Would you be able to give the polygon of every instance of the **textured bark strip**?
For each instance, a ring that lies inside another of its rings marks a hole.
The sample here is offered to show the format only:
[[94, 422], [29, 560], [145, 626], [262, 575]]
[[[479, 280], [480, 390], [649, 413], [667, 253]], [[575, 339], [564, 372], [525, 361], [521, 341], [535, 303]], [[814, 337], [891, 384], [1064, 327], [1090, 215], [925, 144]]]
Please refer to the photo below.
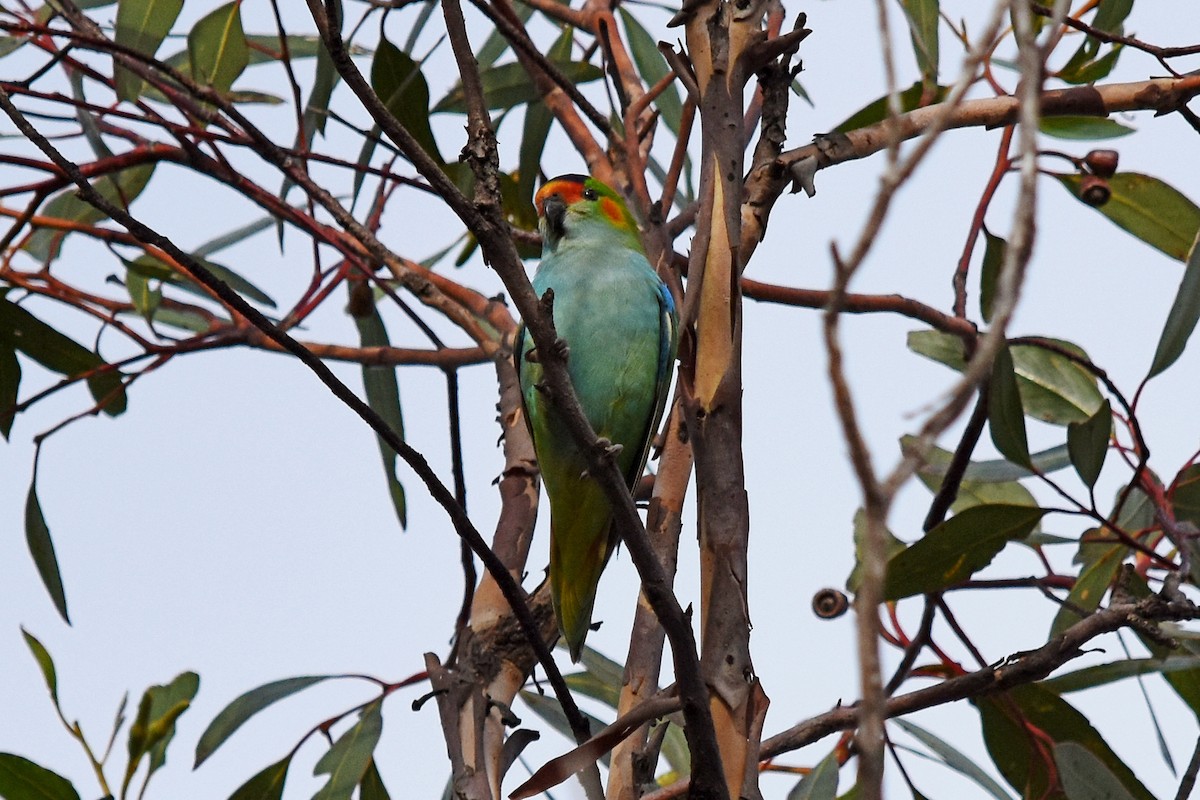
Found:
[[[647, 517], [647, 532], [667, 576], [673, 579], [676, 570], [679, 540], [682, 527], [681, 513], [693, 465], [692, 451], [684, 430], [684, 408], [678, 401], [673, 404], [665, 435], [666, 439]], [[618, 708], [619, 718], [654, 695], [658, 690], [665, 634], [647, 598], [639, 593]], [[615, 746], [611, 757], [607, 793], [608, 800], [637, 800], [642, 785], [653, 782], [658, 752], [647, 752], [649, 724]]]
[[760, 797], [757, 785], [758, 737], [767, 702], [755, 675], [749, 649], [750, 620], [747, 599], [747, 561], [749, 522], [742, 449], [740, 241], [743, 162], [743, 98], [747, 72], [745, 65], [747, 45], [762, 35], [763, 5], [752, 3], [739, 9], [734, 4], [712, 2], [686, 6], [677, 18], [686, 21], [687, 46], [696, 70], [704, 159], [701, 166], [700, 207], [689, 267], [690, 295], [685, 312], [686, 322], [694, 326], [693, 362], [683, 371], [689, 430], [695, 451], [698, 493], [701, 582], [701, 666], [718, 740], [726, 789], [730, 797]]

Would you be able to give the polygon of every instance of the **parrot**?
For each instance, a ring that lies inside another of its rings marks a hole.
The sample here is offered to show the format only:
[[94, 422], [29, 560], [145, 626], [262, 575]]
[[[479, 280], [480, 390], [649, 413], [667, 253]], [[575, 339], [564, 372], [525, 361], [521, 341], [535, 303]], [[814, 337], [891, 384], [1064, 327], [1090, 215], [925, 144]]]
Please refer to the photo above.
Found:
[[[603, 182], [585, 175], [565, 174], [547, 181], [534, 196], [544, 253], [531, 283], [539, 296], [553, 289], [553, 319], [560, 338], [566, 342], [568, 372], [581, 406], [595, 433], [613, 444], [617, 464], [631, 492], [641, 476], [664, 408], [676, 354], [678, 318], [673, 296], [648, 261], [635, 220], [621, 196]], [[587, 460], [553, 403], [539, 387], [544, 373], [523, 326], [518, 330], [514, 351], [525, 414], [551, 510], [549, 580], [554, 611], [572, 661], [578, 663], [586, 636], [601, 574], [619, 539], [612, 524], [613, 510], [601, 486], [587, 475]]]

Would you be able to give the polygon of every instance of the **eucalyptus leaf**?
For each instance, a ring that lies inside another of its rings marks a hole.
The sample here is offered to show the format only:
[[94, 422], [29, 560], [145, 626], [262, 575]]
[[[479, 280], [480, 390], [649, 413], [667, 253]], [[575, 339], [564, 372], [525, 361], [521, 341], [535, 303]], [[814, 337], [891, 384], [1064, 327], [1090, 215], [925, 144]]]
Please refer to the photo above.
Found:
[[[1108, 202], [1096, 209], [1115, 224], [1151, 246], [1180, 261], [1185, 261], [1200, 230], [1200, 208], [1178, 190], [1156, 178], [1138, 173], [1124, 172], [1112, 176], [1108, 180], [1111, 196]], [[1054, 176], [1078, 200], [1082, 176], [1075, 174]]]
[[236, 0], [219, 7], [200, 19], [193, 27], [188, 36], [188, 52], [191, 75], [196, 81], [223, 93], [228, 91], [249, 63], [249, 49], [246, 41], [240, 12], [241, 3]]
[[893, 600], [943, 589], [968, 579], [971, 575], [987, 566], [1007, 543], [1027, 536], [1045, 513], [1044, 509], [1020, 505], [982, 505], [968, 508], [936, 526], [915, 543], [890, 558], [884, 590], [884, 599]]

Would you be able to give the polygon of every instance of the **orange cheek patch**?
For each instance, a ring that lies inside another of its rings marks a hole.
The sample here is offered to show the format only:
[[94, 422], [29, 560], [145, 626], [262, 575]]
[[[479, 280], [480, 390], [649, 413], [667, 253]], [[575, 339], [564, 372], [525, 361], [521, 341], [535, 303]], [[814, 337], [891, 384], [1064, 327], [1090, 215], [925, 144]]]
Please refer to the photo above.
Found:
[[560, 194], [566, 205], [570, 206], [582, 199], [583, 186], [577, 182], [561, 180], [548, 182], [542, 186], [535, 196], [535, 204], [539, 216], [543, 216], [544, 210], [543, 205], [546, 198], [554, 194]]
[[605, 197], [601, 200], [600, 205], [602, 213], [612, 221], [615, 225], [624, 226], [624, 216], [620, 207], [613, 199]]

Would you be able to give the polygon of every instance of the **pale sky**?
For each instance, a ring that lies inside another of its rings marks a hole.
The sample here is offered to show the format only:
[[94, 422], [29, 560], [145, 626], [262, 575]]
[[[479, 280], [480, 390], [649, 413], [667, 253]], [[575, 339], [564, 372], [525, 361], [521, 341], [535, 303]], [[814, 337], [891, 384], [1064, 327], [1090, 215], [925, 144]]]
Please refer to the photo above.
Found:
[[[39, 637], [56, 660], [62, 707], [100, 749], [125, 691], [133, 714], [144, 687], [192, 669], [201, 675], [200, 688], [147, 798], [221, 798], [288, 751], [312, 725], [374, 694], [364, 681], [333, 681], [283, 701], [249, 722], [194, 774], [191, 754], [204, 727], [236, 695], [266, 682], [302, 674], [364, 673], [395, 681], [423, 669], [422, 653], [446, 654], [461, 593], [458, 540], [444, 514], [402, 469], [410, 503], [408, 532], [396, 527], [370, 431], [296, 362], [278, 355], [232, 349], [183, 357], [134, 384], [125, 416], [82, 420], [49, 440], [40, 457], [39, 494], [56, 544], [73, 625], [62, 623], [36, 576], [21, 531], [32, 458], [31, 438], [90, 402], [82, 387], [61, 393], [17, 418], [10, 442], [0, 452], [0, 585], [6, 587], [0, 614], [0, 751], [20, 753], [71, 779], [84, 799], [101, 795], [82, 754], [59, 724], [18, 626]], [[858, 695], [852, 616], [821, 622], [808, 609], [813, 592], [842, 585], [854, 562], [849, 526], [859, 498], [831, 406], [818, 312], [746, 303], [745, 436], [752, 529], [749, 584], [754, 662], [771, 700], [767, 736]], [[1040, 185], [1039, 239], [1012, 335], [1046, 334], [1076, 342], [1130, 395], [1145, 372], [1182, 273], [1181, 265], [1125, 234], [1046, 178]], [[952, 300], [950, 277], [997, 145], [998, 131], [966, 130], [947, 135], [899, 201], [853, 291], [902, 293], [947, 310]], [[912, 431], [956, 374], [907, 351], [904, 334], [923, 326], [904, 317], [848, 316], [842, 325], [852, 385], [878, 469], [895, 463], [899, 437]], [[828, 242], [851, 243], [884, 165], [879, 156], [818, 173], [816, 198], [783, 197], [747, 275], [787, 285], [824, 289], [832, 281]], [[802, 81], [817, 107], [792, 102], [788, 146], [802, 145], [884, 91], [876, 45], [861, 32], [875, 20], [872, 2], [786, 4], [809, 15]], [[386, 704], [378, 762], [393, 797], [438, 797], [450, 771], [433, 702], [414, 714], [409, 705], [426, 687], [399, 690]], [[187, 249], [260, 215], [248, 203], [181, 170], [166, 166], [133, 211]], [[1096, 144], [1045, 139], [1044, 146], [1081, 155], [1094, 146], [1119, 149], [1122, 169], [1158, 176], [1200, 201], [1197, 136], [1180, 117], [1124, 116], [1137, 134]], [[1139, 414], [1160, 475], [1171, 477], [1200, 445], [1194, 405], [1200, 346], [1196, 343], [1144, 392]], [[1177, 781], [1164, 766], [1137, 686], [1127, 682], [1066, 698], [1086, 715], [1156, 796], [1173, 797]], [[1034, 591], [1007, 594], [956, 592], [948, 601], [989, 660], [1042, 644], [1056, 609]], [[469, 511], [486, 536], [499, 507], [492, 483], [500, 468], [494, 373], [486, 364], [461, 373]], [[444, 381], [439, 371], [417, 367], [399, 373], [408, 439], [450, 481]], [[219, 257], [286, 304], [308, 277], [308, 243], [291, 233], [283, 257], [269, 231]], [[422, 258], [450, 243], [460, 229], [421, 194], [398, 192], [380, 235], [403, 255]], [[595, 616], [605, 624], [587, 643], [614, 659], [623, 660], [637, 583], [630, 561], [622, 551], [602, 580]], [[1165, 45], [1195, 43], [1200, 33], [1192, 2], [1139, 3], [1129, 26], [1143, 39]], [[963, 702], [912, 717], [997, 774], [982, 746], [976, 711]], [[1195, 718], [1157, 676], [1146, 682], [1177, 766], [1182, 771], [1197, 737]], [[977, 796], [978, 789], [955, 773], [910, 755], [904, 765], [929, 797]], [[100, 285], [120, 263], [75, 237], [59, 266]], [[889, 525], [906, 542], [917, 538], [930, 494], [916, 482], [902, 494]], [[352, 322], [336, 298], [310, 320], [305, 339], [355, 342]], [[308, 798], [321, 784], [310, 773], [325, 747], [313, 739], [293, 762], [285, 798]], [[684, 606], [698, 597], [693, 510], [686, 520], [677, 589]], [[994, 577], [1040, 574], [1031, 551], [1011, 545], [984, 574]], [[77, 316], [40, 302], [27, 306], [89, 343], [95, 331]], [[581, 172], [582, 160], [559, 138], [546, 149], [545, 173]], [[1127, 51], [1114, 79], [1138, 80], [1163, 74], [1151, 58]], [[1013, 186], [1006, 182], [986, 219], [993, 233], [1008, 233]], [[501, 286], [476, 260], [453, 275], [491, 295]], [[277, 66], [248, 70], [237, 87], [279, 91]], [[551, 732], [524, 753], [534, 768], [568, 746]], [[1111, 453], [1096, 496], [1110, 498], [1129, 474]], [[462, 118], [435, 118], [446, 155], [458, 150]], [[332, 126], [322, 149], [353, 159], [359, 143]], [[834, 746], [832, 737], [778, 762], [811, 767]], [[547, 547], [543, 520], [529, 563], [528, 588], [540, 581]], [[1110, 636], [1072, 667], [1122, 658], [1120, 644]], [[22, 398], [55, 380], [23, 359]], [[1064, 430], [1029, 423], [1034, 450], [1062, 443]], [[246, 3], [247, 30], [271, 31], [266, 3]], [[782, 799], [797, 778], [765, 774], [763, 796]], [[386, 312], [393, 343], [419, 341], [398, 313]], [[943, 26], [943, 79], [954, 78], [958, 52]], [[1079, 521], [1052, 515], [1042, 525], [1052, 533], [1078, 536]], [[662, 13], [641, 9], [651, 35], [673, 40]], [[290, 123], [287, 105], [254, 111], [266, 127]], [[504, 153], [514, 154], [520, 123], [514, 115], [499, 130]], [[916, 74], [905, 34], [896, 47], [905, 86]], [[415, 10], [393, 14], [388, 34], [402, 42]], [[449, 87], [450, 73], [427, 68], [435, 100]], [[108, 777], [119, 785], [125, 758], [123, 730]], [[920, 602], [900, 605], [908, 631], [916, 630]], [[358, 367], [334, 365], [341, 379], [361, 389]], [[972, 668], [943, 625], [934, 636]], [[908, 797], [897, 771], [889, 769], [889, 796]], [[1074, 546], [1053, 549], [1054, 563], [1067, 570]], [[976, 3], [945, 3], [951, 18], [975, 11]], [[517, 706], [526, 726], [547, 729], [528, 708]], [[509, 773], [508, 791], [528, 776], [520, 764]], [[559, 799], [582, 796], [570, 783], [553, 793]], [[853, 766], [842, 771], [841, 791], [853, 784]], [[977, 273], [973, 273], [970, 309], [977, 309]], [[472, 33], [481, 40], [489, 30], [474, 19]], [[976, 458], [994, 454], [986, 436]]]

